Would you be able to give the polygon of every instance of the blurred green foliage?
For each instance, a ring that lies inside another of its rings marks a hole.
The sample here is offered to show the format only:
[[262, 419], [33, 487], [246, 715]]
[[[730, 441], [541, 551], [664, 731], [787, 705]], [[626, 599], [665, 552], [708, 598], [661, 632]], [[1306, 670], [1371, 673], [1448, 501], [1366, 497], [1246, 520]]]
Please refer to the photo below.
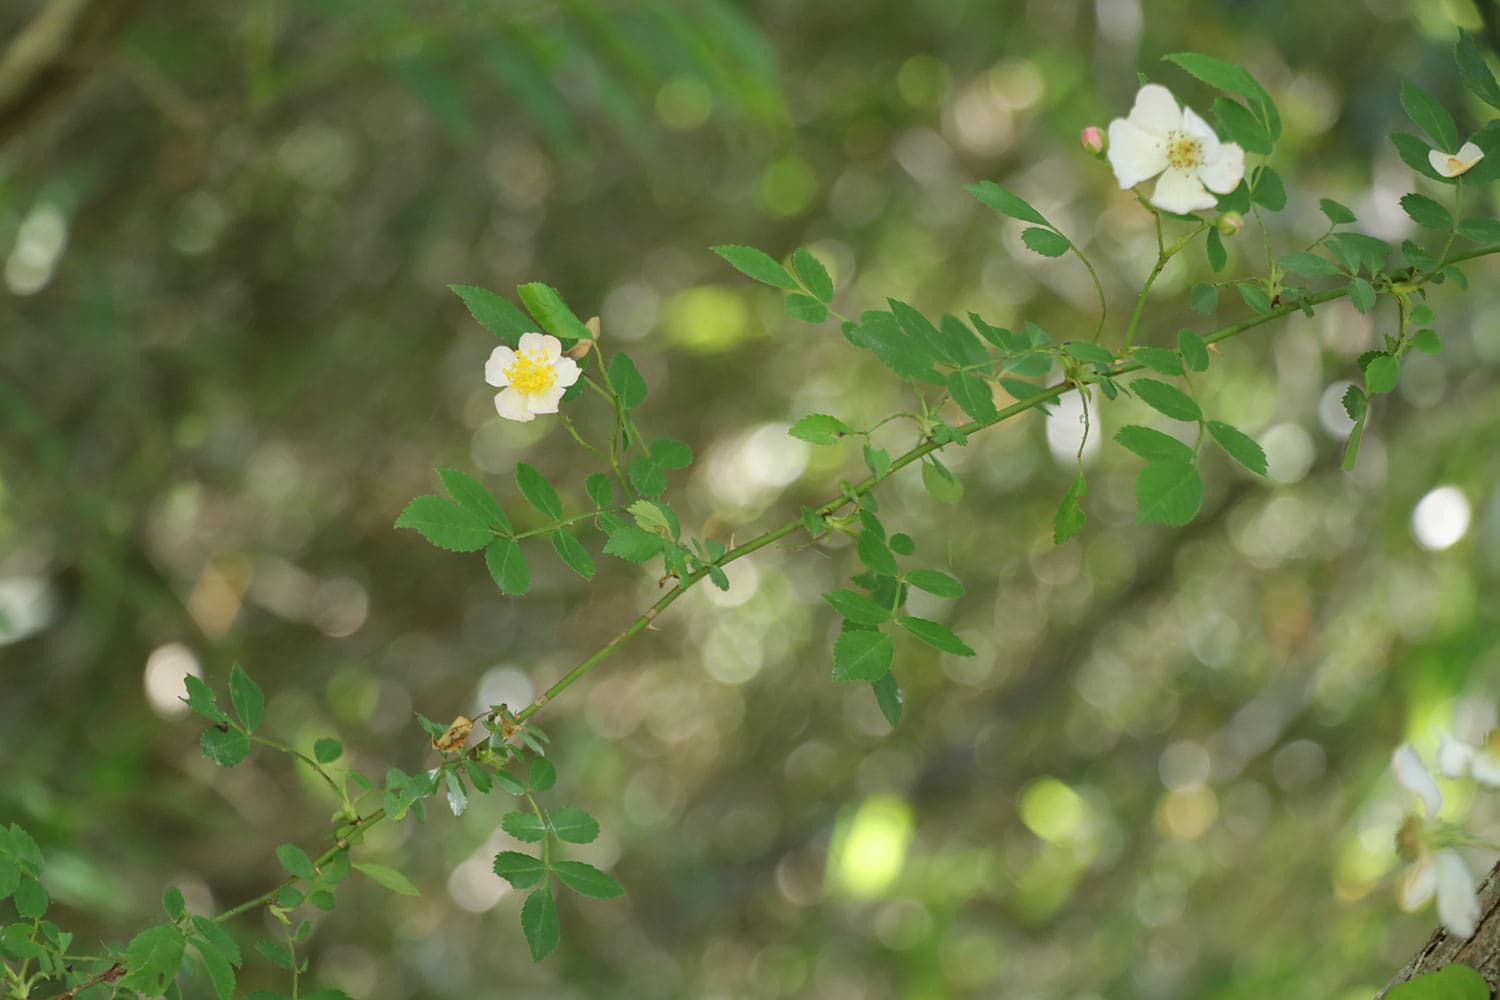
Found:
[[[811, 411], [867, 425], [903, 405], [888, 379], [833, 332], [784, 320], [779, 296], [745, 282], [705, 248], [724, 243], [817, 250], [851, 312], [891, 297], [1079, 337], [1093, 328], [1093, 286], [1072, 260], [1041, 260], [962, 187], [992, 177], [1024, 196], [1103, 264], [1113, 343], [1154, 251], [1148, 218], [1077, 145], [1078, 129], [1125, 113], [1141, 71], [1205, 111], [1213, 95], [1158, 57], [1193, 49], [1245, 64], [1275, 96], [1286, 121], [1277, 161], [1291, 200], [1275, 217], [1282, 253], [1322, 232], [1317, 196], [1337, 197], [1386, 239], [1407, 232], [1397, 199], [1415, 183], [1384, 136], [1400, 126], [1399, 77], [1412, 77], [1473, 126], [1450, 56], [1457, 26], [1484, 31], [1472, 4], [1369, 0], [1337, 5], [1117, 0], [1008, 3], [378, 2], [252, 0], [245, 5], [145, 5], [83, 86], [6, 147], [0, 163], [0, 608], [0, 820], [21, 822], [48, 850], [47, 890], [82, 942], [124, 940], [157, 917], [162, 887], [175, 883], [198, 913], [258, 895], [279, 878], [274, 845], [322, 837], [331, 805], [314, 779], [271, 757], [222, 773], [199, 757], [197, 729], [171, 702], [189, 663], [223, 692], [236, 659], [261, 681], [275, 738], [304, 747], [333, 734], [366, 772], [434, 764], [413, 712], [444, 719], [494, 700], [520, 706], [655, 600], [657, 582], [612, 561], [586, 586], [558, 563], [537, 569], [526, 599], [502, 597], [479, 562], [440, 553], [390, 525], [439, 465], [469, 470], [502, 492], [523, 459], [586, 503], [571, 444], [557, 423], [501, 424], [481, 375], [491, 341], [444, 286], [549, 283], [631, 352], [653, 392], [638, 417], [699, 456], [673, 503], [697, 532], [723, 539], [787, 519], [860, 464], [856, 452], [807, 448], [784, 429]], [[853, 553], [782, 547], [730, 567], [731, 591], [696, 592], [545, 714], [566, 796], [600, 817], [605, 833], [578, 855], [618, 875], [625, 900], [563, 902], [560, 955], [534, 966], [514, 928], [520, 896], [489, 872], [504, 804], [477, 797], [466, 816], [379, 830], [367, 855], [410, 873], [423, 895], [397, 898], [356, 880], [310, 941], [315, 978], [361, 997], [518, 997], [1369, 997], [1433, 923], [1394, 911], [1391, 837], [1401, 806], [1383, 773], [1395, 742], [1483, 715], [1495, 696], [1500, 523], [1494, 269], [1471, 267], [1473, 294], [1437, 294], [1443, 354], [1412, 358], [1351, 474], [1340, 473], [1339, 391], [1389, 320], [1341, 306], [1238, 340], [1213, 359], [1212, 412], [1258, 436], [1272, 460], [1270, 488], [1223, 460], [1207, 474], [1203, 513], [1184, 530], [1132, 525], [1134, 457], [1110, 444], [1090, 457], [1089, 522], [1072, 544], [1052, 545], [1052, 512], [1073, 478], [1066, 419], [998, 427], [947, 460], [966, 486], [958, 508], [935, 505], [910, 475], [882, 497], [882, 514], [968, 591], [925, 606], [980, 653], [965, 659], [904, 646], [905, 722], [892, 735], [868, 694], [828, 682], [835, 616], [815, 598], [850, 573]], [[1444, 483], [1473, 505], [1473, 529], [1451, 549], [1428, 552], [1413, 539], [1413, 506]], [[1173, 347], [1206, 260], [1167, 270], [1137, 342]], [[1132, 402], [1104, 412], [1103, 438], [1149, 412]], [[1227, 241], [1234, 269], [1262, 254], [1249, 231]], [[0, 12], [6, 38], [36, 4]], [[274, 984], [264, 964], [241, 982]]]

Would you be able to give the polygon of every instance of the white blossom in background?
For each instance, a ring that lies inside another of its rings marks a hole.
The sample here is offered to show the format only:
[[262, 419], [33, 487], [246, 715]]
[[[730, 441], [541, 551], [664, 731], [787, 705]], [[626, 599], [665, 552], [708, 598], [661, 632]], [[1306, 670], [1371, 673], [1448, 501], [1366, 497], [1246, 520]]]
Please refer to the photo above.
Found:
[[538, 414], [556, 413], [564, 391], [578, 381], [581, 371], [574, 359], [562, 356], [561, 343], [556, 337], [528, 331], [520, 336], [517, 350], [502, 346], [495, 348], [485, 366], [486, 382], [503, 390], [494, 399], [500, 417], [528, 423]]
[[1429, 151], [1429, 161], [1434, 170], [1444, 177], [1453, 178], [1466, 173], [1484, 157], [1483, 150], [1471, 141], [1463, 144], [1457, 153], [1451, 154], [1434, 149]]
[[1112, 120], [1108, 128], [1107, 156], [1121, 189], [1128, 189], [1160, 174], [1150, 201], [1158, 208], [1178, 214], [1211, 209], [1217, 204], [1216, 195], [1234, 191], [1244, 174], [1244, 151], [1238, 144], [1220, 142], [1211, 127], [1190, 109], [1180, 107], [1171, 92], [1161, 85], [1149, 84], [1140, 89], [1128, 118]]
[[1441, 735], [1437, 760], [1439, 773], [1448, 778], [1470, 777], [1482, 784], [1500, 789], [1500, 731], [1491, 734], [1485, 743], [1476, 746], [1454, 738], [1445, 733]]
[[1401, 744], [1392, 755], [1392, 773], [1399, 784], [1418, 798], [1422, 804], [1427, 822], [1414, 815], [1409, 816], [1398, 835], [1398, 842], [1404, 854], [1415, 858], [1397, 886], [1398, 900], [1404, 910], [1419, 911], [1436, 895], [1438, 919], [1451, 934], [1466, 939], [1474, 934], [1480, 915], [1476, 883], [1461, 855], [1452, 847], [1435, 845], [1431, 836], [1442, 801], [1440, 788], [1410, 744]]

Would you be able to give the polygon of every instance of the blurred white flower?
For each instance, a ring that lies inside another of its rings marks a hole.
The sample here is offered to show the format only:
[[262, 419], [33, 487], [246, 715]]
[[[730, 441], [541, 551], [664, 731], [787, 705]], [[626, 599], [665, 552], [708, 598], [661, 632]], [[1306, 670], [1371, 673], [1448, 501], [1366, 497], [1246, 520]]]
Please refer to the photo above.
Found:
[[1475, 746], [1452, 737], [1445, 733], [1441, 734], [1437, 760], [1439, 773], [1448, 778], [1470, 777], [1484, 785], [1500, 788], [1500, 731], [1491, 734], [1484, 744]]
[[1128, 118], [1113, 120], [1108, 128], [1108, 158], [1120, 186], [1125, 190], [1160, 174], [1150, 202], [1167, 212], [1180, 213], [1211, 209], [1218, 203], [1215, 194], [1226, 194], [1234, 190], [1244, 175], [1244, 151], [1237, 143], [1221, 143], [1210, 126], [1190, 109], [1180, 108], [1174, 96], [1163, 85], [1149, 84], [1140, 89]]
[[562, 357], [561, 342], [555, 337], [535, 332], [521, 334], [517, 351], [505, 345], [495, 348], [485, 365], [485, 378], [489, 384], [503, 389], [494, 399], [500, 417], [528, 423], [538, 414], [557, 413], [559, 402], [566, 389], [576, 383], [582, 371], [572, 358]]
[[[1465, 939], [1473, 935], [1480, 915], [1476, 883], [1460, 854], [1451, 847], [1434, 845], [1430, 834], [1433, 828], [1411, 815], [1398, 832], [1398, 843], [1403, 853], [1414, 859], [1398, 886], [1398, 902], [1404, 910], [1413, 911], [1423, 908], [1436, 894], [1438, 919], [1450, 933]], [[1427, 820], [1434, 820], [1441, 807], [1442, 797], [1436, 782], [1410, 744], [1401, 744], [1392, 755], [1392, 772], [1398, 783], [1421, 801]]]
[[1435, 149], [1429, 151], [1429, 161], [1434, 170], [1442, 176], [1450, 178], [1456, 177], [1468, 171], [1484, 157], [1483, 150], [1471, 141], [1463, 144], [1456, 154], [1445, 153]]

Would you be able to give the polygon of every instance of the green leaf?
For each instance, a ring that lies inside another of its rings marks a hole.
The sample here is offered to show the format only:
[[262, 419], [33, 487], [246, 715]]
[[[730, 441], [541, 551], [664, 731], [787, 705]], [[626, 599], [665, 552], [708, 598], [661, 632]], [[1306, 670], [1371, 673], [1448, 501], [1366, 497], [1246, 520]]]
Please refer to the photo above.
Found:
[[515, 472], [515, 481], [526, 500], [538, 511], [553, 521], [559, 521], [562, 517], [562, 509], [561, 502], [555, 490], [545, 477], [533, 467], [525, 463], [518, 463]]
[[232, 1000], [236, 983], [234, 968], [224, 953], [209, 942], [195, 938], [188, 939], [197, 951], [218, 1000]]
[[504, 791], [514, 796], [519, 796], [525, 793], [525, 784], [513, 775], [504, 771], [497, 771], [493, 776], [496, 784]]
[[614, 496], [612, 485], [608, 477], [602, 473], [591, 473], [585, 479], [585, 490], [596, 507], [603, 508], [612, 505]]
[[1139, 346], [1132, 349], [1132, 357], [1148, 368], [1161, 373], [1171, 375], [1181, 375], [1184, 371], [1182, 360], [1177, 353], [1160, 348], [1143, 346]]
[[906, 581], [912, 586], [936, 596], [952, 599], [961, 597], [966, 590], [958, 580], [946, 573], [940, 571], [927, 569], [917, 569], [906, 574]]
[[179, 700], [187, 704], [192, 711], [215, 723], [226, 722], [229, 716], [216, 706], [216, 697], [210, 687], [198, 677], [187, 673], [182, 679], [188, 696]]
[[451, 813], [456, 817], [460, 816], [467, 810], [469, 803], [468, 791], [464, 785], [462, 779], [456, 771], [449, 770], [444, 773], [444, 785], [445, 797]]
[[1463, 220], [1458, 227], [1459, 234], [1465, 238], [1474, 242], [1486, 245], [1500, 243], [1500, 221], [1492, 219], [1479, 217], [1472, 217]]
[[667, 508], [658, 501], [646, 499], [634, 502], [627, 509], [634, 519], [638, 527], [664, 538], [675, 537], [674, 521], [667, 516]]
[[175, 886], [171, 886], [164, 891], [162, 901], [163, 908], [170, 921], [176, 922], [185, 914], [185, 900], [181, 891]]
[[692, 464], [693, 452], [689, 445], [679, 440], [667, 437], [657, 437], [651, 441], [648, 449], [653, 460], [664, 469], [674, 470], [686, 468]]
[[890, 620], [892, 613], [889, 608], [883, 607], [862, 594], [846, 589], [840, 589], [821, 595], [842, 617], [858, 625], [875, 626]]
[[560, 528], [551, 535], [554, 549], [562, 561], [579, 576], [586, 580], [590, 580], [596, 571], [591, 558], [582, 544], [564, 529]]
[[593, 898], [606, 899], [622, 897], [625, 893], [623, 886], [614, 878], [591, 865], [577, 861], [558, 861], [553, 864], [552, 871], [564, 885], [581, 895]]
[[1071, 247], [1070, 241], [1064, 236], [1052, 230], [1032, 226], [1022, 232], [1022, 240], [1029, 249], [1045, 257], [1055, 258], [1065, 255]]
[[885, 675], [871, 683], [871, 687], [882, 715], [893, 729], [898, 727], [902, 717], [903, 699], [902, 693], [892, 673], [888, 671]]
[[319, 763], [324, 764], [336, 761], [343, 753], [343, 746], [338, 740], [330, 738], [320, 738], [314, 742], [314, 757]]
[[1285, 207], [1287, 200], [1284, 184], [1279, 174], [1272, 167], [1266, 166], [1261, 168], [1257, 175], [1256, 185], [1252, 194], [1252, 200], [1272, 211], [1279, 211]]
[[1273, 308], [1269, 297], [1266, 292], [1258, 283], [1250, 282], [1241, 282], [1235, 286], [1242, 299], [1252, 310], [1261, 315], [1267, 315]]
[[233, 966], [238, 967], [242, 964], [241, 952], [236, 941], [221, 925], [206, 917], [196, 914], [192, 919], [193, 927], [217, 950], [226, 957]]
[[484, 547], [494, 536], [494, 531], [475, 515], [437, 496], [422, 496], [411, 501], [395, 522], [396, 528], [411, 528], [419, 532], [434, 546], [456, 552], [475, 551]]
[[493, 870], [496, 875], [505, 879], [516, 889], [529, 888], [541, 882], [546, 874], [547, 869], [541, 860], [523, 853], [512, 851], [504, 851], [496, 855], [493, 864]]
[[655, 497], [661, 495], [666, 489], [665, 473], [659, 465], [648, 456], [638, 454], [631, 457], [627, 470], [628, 478], [636, 492], [646, 497]]
[[711, 249], [743, 274], [760, 283], [789, 291], [797, 291], [798, 284], [782, 265], [765, 253], [752, 247], [737, 245], [719, 245]]
[[506, 538], [497, 538], [485, 549], [485, 564], [491, 576], [503, 594], [517, 596], [524, 595], [529, 588], [530, 580], [529, 569], [520, 546], [513, 540]]
[[1333, 225], [1348, 224], [1356, 222], [1357, 218], [1353, 211], [1339, 202], [1329, 198], [1322, 198], [1319, 203], [1320, 209]]
[[564, 842], [579, 844], [585, 844], [593, 842], [599, 834], [599, 825], [593, 817], [583, 810], [572, 806], [567, 806], [553, 811], [549, 818], [555, 835]]
[[1400, 198], [1400, 205], [1409, 217], [1419, 225], [1428, 228], [1442, 230], [1448, 229], [1453, 225], [1452, 215], [1446, 208], [1432, 198], [1416, 193], [1409, 193]]
[[1077, 341], [1070, 341], [1061, 345], [1061, 349], [1069, 356], [1081, 361], [1098, 365], [1108, 368], [1113, 366], [1116, 360], [1115, 356], [1107, 349], [1092, 343]]
[[964, 188], [985, 205], [998, 213], [1021, 221], [1045, 226], [1050, 225], [1044, 217], [1025, 201], [1000, 185], [990, 181], [975, 183]]
[[1449, 184], [1454, 183], [1453, 179], [1445, 178], [1433, 168], [1428, 157], [1432, 147], [1417, 136], [1407, 132], [1396, 132], [1389, 135], [1401, 159], [1409, 168], [1430, 179]]
[[48, 907], [49, 899], [46, 889], [37, 879], [25, 878], [19, 882], [12, 895], [12, 900], [19, 918], [26, 920], [38, 919], [44, 915]]
[[1347, 294], [1352, 305], [1361, 313], [1367, 312], [1375, 305], [1377, 294], [1371, 283], [1362, 278], [1356, 277], [1350, 281], [1347, 287]]
[[621, 525], [610, 532], [603, 551], [607, 554], [632, 562], [643, 562], [661, 553], [665, 545], [664, 539], [658, 535], [648, 532], [633, 525]]
[[[853, 328], [845, 327], [845, 336], [856, 346], [870, 350], [884, 365], [905, 381], [942, 382], [931, 366], [936, 357], [930, 344], [919, 337], [910, 333], [892, 313], [870, 310], [862, 314], [860, 323]], [[936, 330], [927, 324], [935, 335]]]
[[1273, 142], [1280, 137], [1281, 123], [1276, 108], [1269, 95], [1253, 77], [1243, 68], [1204, 54], [1189, 52], [1167, 54], [1162, 59], [1172, 62], [1199, 80], [1219, 90], [1246, 99], [1258, 118], [1265, 124], [1268, 137]]
[[969, 372], [956, 371], [949, 374], [946, 382], [950, 394], [959, 407], [972, 419], [982, 424], [988, 424], [998, 419], [998, 411], [994, 402], [990, 384]]
[[1218, 289], [1213, 285], [1206, 283], [1199, 283], [1192, 288], [1191, 295], [1191, 305], [1195, 312], [1205, 315], [1210, 315], [1216, 311], [1218, 302]]
[[185, 949], [185, 937], [176, 927], [163, 925], [149, 928], [136, 935], [126, 947], [125, 963], [128, 970], [118, 985], [152, 997], [162, 995], [174, 981], [182, 961]]
[[1386, 259], [1392, 251], [1391, 245], [1377, 238], [1354, 232], [1342, 232], [1328, 238], [1325, 243], [1326, 247], [1332, 251], [1353, 270], [1354, 262], [1364, 266], [1372, 275], [1382, 270]]
[[1428, 328], [1417, 331], [1413, 336], [1411, 341], [1413, 348], [1423, 353], [1436, 355], [1442, 352], [1442, 343], [1435, 330]]
[[420, 894], [416, 886], [401, 872], [387, 866], [370, 863], [353, 862], [352, 868], [360, 872], [387, 890], [403, 895], [415, 896]]
[[[961, 482], [944, 467], [934, 462], [923, 461], [922, 465], [921, 476], [924, 487], [939, 503], [956, 504], [963, 498], [963, 487]], [[1016, 380], [1004, 380], [1003, 385]], [[1016, 383], [1021, 386], [1026, 383]]]
[[1179, 331], [1178, 338], [1179, 351], [1187, 367], [1194, 371], [1201, 372], [1208, 370], [1210, 357], [1206, 343], [1194, 331], [1185, 328]]
[[554, 900], [548, 888], [541, 888], [529, 895], [522, 907], [520, 918], [522, 927], [533, 961], [540, 961], [556, 949], [560, 939], [560, 928]]
[[526, 308], [542, 327], [542, 329], [563, 341], [565, 350], [570, 341], [592, 339], [591, 331], [580, 321], [555, 290], [539, 281], [518, 286], [518, 294]]
[[446, 490], [459, 507], [477, 517], [490, 526], [506, 534], [511, 534], [513, 530], [507, 515], [487, 489], [467, 474], [454, 469], [438, 468], [437, 472]]
[[447, 287], [463, 300], [473, 318], [486, 329], [509, 346], [516, 347], [522, 333], [536, 331], [536, 324], [526, 314], [503, 297], [491, 291], [479, 287], [459, 284], [451, 284]]
[[1186, 525], [1195, 516], [1201, 504], [1202, 483], [1195, 465], [1185, 462], [1151, 462], [1143, 468], [1136, 481], [1137, 523], [1158, 523], [1170, 526]]
[[248, 754], [251, 746], [249, 736], [240, 730], [224, 724], [210, 727], [204, 731], [200, 740], [200, 748], [203, 756], [221, 767], [230, 768], [242, 762]]
[[1207, 233], [1206, 242], [1206, 253], [1209, 266], [1212, 272], [1217, 273], [1222, 272], [1227, 264], [1227, 252], [1223, 244], [1221, 236], [1216, 228], [1210, 228]]
[[1115, 434], [1114, 439], [1128, 450], [1149, 462], [1190, 463], [1194, 460], [1194, 451], [1190, 446], [1163, 432], [1139, 425], [1126, 425]]
[[884, 632], [865, 630], [850, 630], [840, 635], [834, 645], [833, 681], [876, 681], [888, 672], [893, 658], [894, 647], [890, 636]]
[[964, 656], [974, 656], [975, 652], [949, 630], [939, 623], [918, 617], [907, 616], [896, 619], [897, 623], [909, 633], [924, 643], [943, 652]]
[[1085, 523], [1087, 516], [1081, 506], [1080, 500], [1087, 492], [1087, 484], [1084, 474], [1080, 471], [1061, 501], [1054, 515], [1054, 543], [1060, 545], [1074, 537]]
[[1186, 421], [1197, 421], [1201, 419], [1201, 411], [1197, 403], [1190, 397], [1170, 384], [1154, 379], [1139, 377], [1130, 382], [1130, 388], [1140, 399], [1159, 412], [1174, 419]]
[[853, 433], [853, 429], [841, 420], [828, 414], [810, 414], [798, 420], [788, 431], [789, 436], [821, 446], [833, 445], [842, 436]]
[[1403, 80], [1401, 88], [1401, 103], [1411, 121], [1425, 132], [1438, 148], [1450, 154], [1458, 149], [1457, 129], [1451, 114], [1427, 92], [1409, 80]]
[[611, 389], [619, 397], [621, 405], [628, 410], [640, 406], [647, 397], [648, 391], [646, 383], [632, 360], [625, 353], [615, 353], [611, 359], [607, 371], [608, 381]]
[[1336, 265], [1324, 258], [1308, 252], [1295, 252], [1280, 258], [1280, 264], [1284, 269], [1309, 277], [1340, 276], [1344, 274]]
[[1466, 33], [1460, 32], [1459, 40], [1456, 46], [1455, 54], [1460, 77], [1465, 85], [1473, 94], [1492, 107], [1500, 110], [1500, 86], [1472, 39]]
[[1219, 421], [1209, 420], [1206, 425], [1212, 437], [1233, 459], [1256, 475], [1263, 476], [1267, 475], [1267, 458], [1261, 446], [1252, 438], [1231, 425]]
[[1394, 390], [1399, 380], [1400, 366], [1398, 359], [1387, 354], [1380, 354], [1370, 360], [1364, 370], [1366, 387], [1371, 394], [1385, 394]]
[[277, 847], [275, 851], [279, 863], [290, 874], [299, 878], [312, 879], [316, 877], [317, 873], [311, 860], [301, 848], [294, 844], [287, 843]]
[[1484, 978], [1472, 968], [1467, 965], [1452, 963], [1434, 972], [1417, 976], [1393, 987], [1385, 993], [1385, 1000], [1489, 1000], [1490, 988]]
[[0, 852], [0, 900], [8, 898], [20, 884], [22, 874], [20, 865], [13, 859]]
[[537, 791], [545, 791], [551, 789], [555, 784], [557, 775], [555, 767], [552, 762], [544, 757], [537, 756], [530, 763], [528, 773], [528, 788]]
[[830, 303], [833, 297], [834, 285], [827, 271], [819, 260], [804, 246], [794, 252], [792, 258], [793, 269], [804, 287], [821, 303]]
[[236, 714], [248, 732], [253, 733], [262, 720], [264, 712], [264, 696], [261, 690], [236, 661], [231, 668], [230, 683], [231, 700]]
[[1264, 124], [1246, 107], [1236, 102], [1220, 97], [1215, 100], [1213, 110], [1219, 133], [1226, 141], [1237, 143], [1248, 152], [1267, 154], [1272, 153], [1272, 142]]
[[884, 539], [877, 533], [866, 529], [860, 533], [856, 545], [856, 551], [862, 563], [874, 572], [888, 576], [898, 576], [899, 569], [895, 558]]

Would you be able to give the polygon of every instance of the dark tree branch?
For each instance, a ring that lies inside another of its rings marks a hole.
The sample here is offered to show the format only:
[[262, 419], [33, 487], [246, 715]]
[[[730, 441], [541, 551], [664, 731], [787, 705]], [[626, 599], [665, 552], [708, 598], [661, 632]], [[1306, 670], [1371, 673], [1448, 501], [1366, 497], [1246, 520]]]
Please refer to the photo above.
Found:
[[99, 60], [113, 37], [123, 25], [139, 0], [47, 0], [30, 22], [10, 41], [0, 56], [0, 143], [20, 132], [40, 111], [79, 82]]

